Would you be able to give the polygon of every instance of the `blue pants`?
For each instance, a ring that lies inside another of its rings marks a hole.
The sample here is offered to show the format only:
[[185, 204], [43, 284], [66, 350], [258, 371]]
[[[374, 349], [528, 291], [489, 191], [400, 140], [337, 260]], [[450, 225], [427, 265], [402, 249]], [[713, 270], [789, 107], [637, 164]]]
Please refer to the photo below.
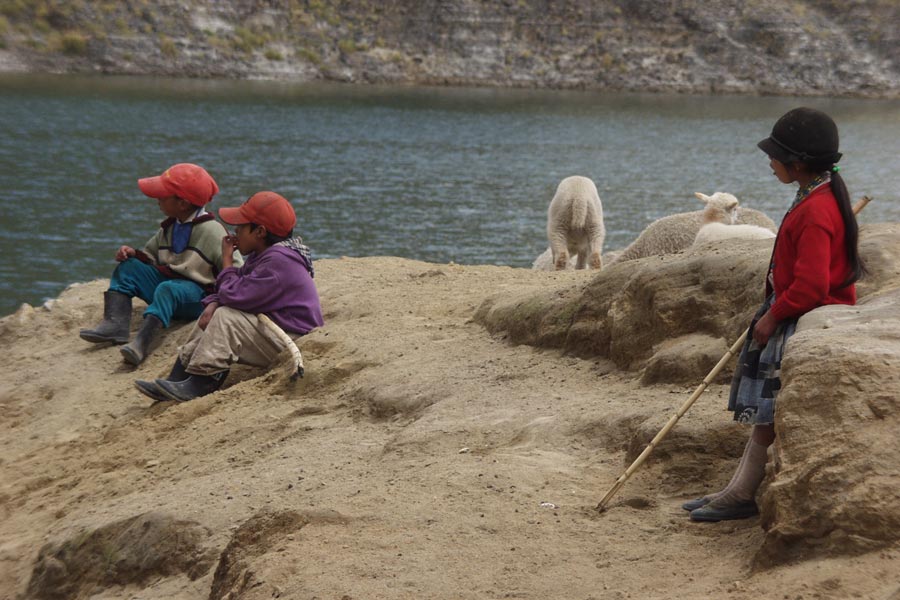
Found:
[[128, 258], [117, 266], [111, 278], [109, 290], [118, 292], [133, 297], [138, 297], [149, 304], [142, 316], [155, 315], [167, 328], [172, 319], [193, 320], [197, 319], [204, 309], [200, 302], [205, 294], [203, 288], [191, 280], [167, 278], [153, 266], [143, 263], [135, 258]]

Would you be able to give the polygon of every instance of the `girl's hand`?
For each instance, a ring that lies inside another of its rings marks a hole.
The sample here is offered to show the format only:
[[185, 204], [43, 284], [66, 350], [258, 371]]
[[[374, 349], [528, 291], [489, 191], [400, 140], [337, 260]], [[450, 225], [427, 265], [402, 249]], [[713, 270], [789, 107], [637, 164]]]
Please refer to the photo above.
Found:
[[236, 248], [236, 237], [231, 235], [227, 235], [222, 238], [221, 248], [223, 268], [228, 268], [233, 266], [233, 253]]
[[752, 335], [754, 340], [758, 346], [762, 347], [766, 345], [769, 339], [776, 329], [778, 324], [775, 318], [772, 316], [770, 311], [767, 311], [762, 318], [758, 320], [753, 330]]
[[201, 330], [205, 330], [211, 320], [216, 309], [218, 308], [219, 304], [218, 302], [212, 302], [207, 305], [201, 314], [198, 320], [198, 325]]
[[132, 248], [123, 244], [118, 250], [115, 256], [115, 260], [119, 262], [125, 261], [127, 259], [136, 255], [136, 251]]

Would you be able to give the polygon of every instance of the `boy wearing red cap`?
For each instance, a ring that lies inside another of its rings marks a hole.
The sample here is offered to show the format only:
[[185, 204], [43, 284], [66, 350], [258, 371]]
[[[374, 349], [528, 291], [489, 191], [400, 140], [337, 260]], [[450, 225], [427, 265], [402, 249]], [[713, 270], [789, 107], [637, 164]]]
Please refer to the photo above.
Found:
[[[265, 314], [292, 337], [303, 335], [324, 323], [314, 279], [314, 272], [310, 252], [299, 237], [293, 237], [296, 215], [289, 202], [277, 193], [265, 191], [255, 194], [240, 207], [219, 209], [219, 216], [226, 223], [236, 226], [234, 236], [226, 236], [221, 241], [224, 268], [216, 277], [215, 292], [203, 299], [205, 308], [187, 343], [179, 349], [179, 355], [168, 378], [135, 382], [138, 390], [156, 400], [185, 401], [211, 393], [221, 387], [232, 363], [239, 363], [268, 368], [284, 348], [283, 342], [259, 320], [258, 315]], [[235, 248], [247, 257], [241, 268], [233, 265], [230, 258]]]
[[[138, 366], [150, 352], [161, 328], [168, 327], [172, 318], [194, 320], [202, 313], [201, 299], [213, 286], [216, 276], [223, 268], [221, 238], [227, 231], [204, 207], [218, 191], [218, 186], [210, 175], [200, 166], [182, 162], [169, 168], [160, 176], [138, 179], [138, 186], [146, 196], [157, 199], [159, 207], [166, 217], [157, 233], [139, 250], [122, 245], [114, 257], [119, 263], [112, 275], [109, 288], [104, 297], [104, 318], [95, 328], [80, 330], [80, 338], [93, 343], [111, 342], [124, 345], [121, 349], [124, 361]], [[147, 302], [143, 323], [134, 340], [129, 343], [132, 298], [136, 296]]]

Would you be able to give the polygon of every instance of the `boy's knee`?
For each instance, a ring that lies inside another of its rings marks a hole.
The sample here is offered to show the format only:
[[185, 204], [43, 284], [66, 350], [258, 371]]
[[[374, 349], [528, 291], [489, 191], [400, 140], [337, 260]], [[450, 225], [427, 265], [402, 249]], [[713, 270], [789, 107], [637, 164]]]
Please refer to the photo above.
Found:
[[191, 282], [183, 280], [169, 280], [159, 283], [154, 293], [154, 297], [159, 299], [165, 298], [177, 303], [188, 303], [199, 302], [202, 297], [202, 288]]
[[223, 324], [232, 321], [241, 312], [236, 309], [223, 306], [219, 306], [213, 313], [210, 324]]
[[174, 281], [164, 281], [157, 286], [154, 292], [155, 299], [165, 298], [175, 300], [179, 297], [178, 288]]
[[132, 257], [130, 257], [125, 260], [118, 263], [114, 271], [114, 275], [123, 276], [127, 276], [138, 273], [143, 269], [146, 265], [137, 259]]

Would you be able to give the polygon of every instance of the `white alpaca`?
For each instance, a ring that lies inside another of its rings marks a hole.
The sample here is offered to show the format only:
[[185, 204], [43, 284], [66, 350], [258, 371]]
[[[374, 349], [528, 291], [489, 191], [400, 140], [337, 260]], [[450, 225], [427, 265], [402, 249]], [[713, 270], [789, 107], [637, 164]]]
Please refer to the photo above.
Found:
[[[551, 248], [547, 248], [544, 252], [535, 259], [532, 265], [532, 270], [556, 271], [553, 261]], [[601, 258], [603, 263], [610, 264], [616, 259], [622, 250], [617, 251], [609, 251], [603, 254]], [[576, 258], [570, 256], [565, 270], [575, 270]]]
[[575, 269], [585, 269], [589, 261], [591, 269], [600, 269], [602, 265], [601, 251], [605, 235], [602, 206], [595, 184], [588, 178], [580, 176], [570, 176], [561, 181], [548, 208], [547, 232], [553, 264], [556, 270], [564, 270], [572, 257], [576, 257]]
[[711, 222], [703, 225], [698, 232], [692, 245], [694, 247], [711, 242], [728, 239], [773, 239], [777, 235], [768, 229], [754, 225], [746, 224], [737, 224], [729, 225], [718, 222]]
[[694, 246], [710, 242], [727, 239], [773, 239], [776, 234], [768, 228], [750, 224], [735, 224], [737, 214], [733, 211], [726, 212], [720, 207], [708, 201], [709, 198], [697, 192], [697, 197], [707, 203], [707, 208], [703, 210], [702, 224], [692, 244]]
[[663, 217], [648, 225], [634, 241], [610, 264], [642, 258], [648, 256], [675, 253], [686, 249], [692, 245], [701, 227], [706, 222], [716, 221], [728, 225], [736, 223], [750, 223], [774, 231], [776, 227], [773, 221], [762, 212], [751, 209], [740, 208], [736, 197], [729, 193], [717, 192], [710, 196], [698, 192], [694, 195], [707, 205], [704, 210], [676, 214]]
[[[553, 260], [552, 251], [549, 247], [535, 259], [532, 265], [532, 270], [552, 271], [556, 271]], [[574, 256], [570, 256], [567, 262], [566, 270], [575, 270], [576, 259]]]

